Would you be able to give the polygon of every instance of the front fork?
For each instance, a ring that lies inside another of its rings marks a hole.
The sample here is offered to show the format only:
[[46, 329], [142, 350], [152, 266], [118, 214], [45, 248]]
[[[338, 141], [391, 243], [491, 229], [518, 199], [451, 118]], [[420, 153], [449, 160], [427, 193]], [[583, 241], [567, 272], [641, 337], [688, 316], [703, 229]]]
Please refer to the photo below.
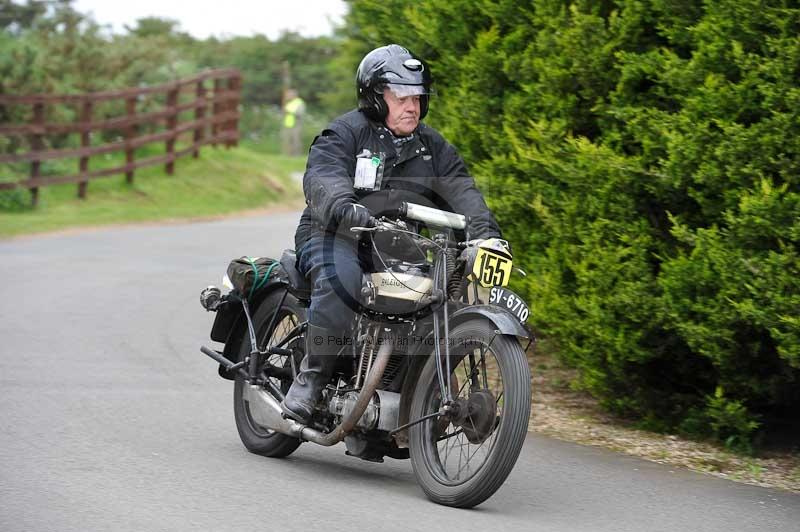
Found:
[[452, 392], [450, 388], [450, 379], [449, 326], [447, 280], [447, 255], [444, 251], [440, 251], [435, 265], [433, 283], [436, 297], [441, 298], [442, 304], [444, 343], [444, 365], [442, 361], [439, 315], [438, 309], [433, 309], [434, 347], [436, 362], [437, 376], [440, 388], [440, 394], [444, 410], [452, 403]]

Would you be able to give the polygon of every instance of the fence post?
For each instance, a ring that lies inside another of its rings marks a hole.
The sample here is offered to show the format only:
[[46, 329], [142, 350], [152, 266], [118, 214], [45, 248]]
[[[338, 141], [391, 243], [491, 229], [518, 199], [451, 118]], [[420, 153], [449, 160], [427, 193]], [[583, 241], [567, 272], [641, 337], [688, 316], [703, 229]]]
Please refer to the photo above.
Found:
[[[43, 126], [45, 121], [45, 106], [43, 102], [38, 102], [33, 104], [33, 124]], [[30, 143], [33, 151], [38, 151], [43, 149], [44, 145], [41, 133], [35, 133], [31, 135]], [[31, 164], [31, 172], [30, 176], [32, 180], [40, 176], [41, 168], [41, 162], [38, 160], [33, 160]], [[30, 189], [31, 193], [32, 206], [35, 207], [38, 205], [39, 195], [39, 187], [35, 186]]]
[[[226, 130], [237, 134], [233, 137], [229, 137], [226, 143], [226, 147], [234, 147], [238, 146], [238, 118], [231, 118], [226, 124]], [[239, 94], [241, 79], [238, 75], [236, 75], [228, 79], [228, 89], [231, 96]], [[238, 110], [239, 98], [232, 98], [229, 102], [228, 111], [235, 114]]]
[[[92, 100], [87, 99], [83, 101], [80, 119], [82, 125], [81, 136], [81, 147], [86, 148], [90, 147], [92, 114], [93, 104]], [[83, 179], [79, 182], [78, 189], [78, 197], [85, 200], [88, 184], [88, 179], [87, 175], [89, 160], [89, 155], [85, 155], [80, 158], [79, 167], [79, 173]]]
[[[134, 162], [135, 154], [135, 150], [130, 147], [130, 142], [136, 135], [137, 129], [138, 129], [136, 124], [130, 123], [125, 131], [126, 147], [126, 165], [128, 168], [125, 173], [126, 177], [126, 183], [132, 184], [134, 180], [134, 169], [132, 166]], [[136, 97], [129, 97], [126, 101], [126, 115], [129, 120], [135, 118], [136, 112]]]
[[218, 143], [217, 136], [221, 126], [216, 121], [216, 119], [223, 109], [223, 106], [219, 99], [222, 93], [222, 79], [214, 79], [214, 90], [213, 99], [214, 97], [213, 110], [212, 135], [213, 140], [212, 144], [215, 148]]
[[[197, 82], [196, 91], [196, 104], [199, 104], [202, 100], [202, 105], [195, 106], [195, 119], [201, 121], [205, 118], [206, 106], [206, 91], [204, 83], [202, 79]], [[198, 158], [199, 154], [199, 147], [198, 143], [204, 139], [205, 125], [201, 123], [195, 130], [193, 140], [195, 144], [195, 148], [193, 152], [193, 158]]]
[[174, 149], [176, 137], [175, 130], [177, 126], [177, 112], [176, 108], [178, 99], [178, 93], [179, 89], [177, 86], [168, 92], [167, 105], [170, 111], [167, 121], [167, 130], [171, 133], [166, 142], [166, 151], [169, 158], [168, 159], [166, 165], [166, 173], [169, 175], [173, 175], [174, 171]]

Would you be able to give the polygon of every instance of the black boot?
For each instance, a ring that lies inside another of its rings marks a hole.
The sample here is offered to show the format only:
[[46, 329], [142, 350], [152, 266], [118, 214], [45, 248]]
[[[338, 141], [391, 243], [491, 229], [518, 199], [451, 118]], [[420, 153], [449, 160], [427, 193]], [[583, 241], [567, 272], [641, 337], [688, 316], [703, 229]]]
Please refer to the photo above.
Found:
[[302, 423], [307, 423], [313, 412], [322, 390], [330, 378], [336, 363], [337, 355], [342, 346], [339, 342], [329, 340], [340, 338], [341, 332], [319, 327], [309, 324], [306, 333], [306, 355], [302, 361], [297, 375], [281, 405], [283, 410], [286, 415]]

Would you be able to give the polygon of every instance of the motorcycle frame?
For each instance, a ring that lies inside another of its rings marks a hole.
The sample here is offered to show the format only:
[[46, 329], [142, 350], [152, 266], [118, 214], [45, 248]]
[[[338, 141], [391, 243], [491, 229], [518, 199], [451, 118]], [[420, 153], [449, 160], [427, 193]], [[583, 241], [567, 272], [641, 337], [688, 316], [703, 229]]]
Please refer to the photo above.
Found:
[[[446, 377], [451, 374], [450, 343], [450, 295], [448, 291], [448, 261], [447, 250], [464, 246], [462, 243], [451, 241], [443, 234], [436, 234], [433, 239], [422, 238], [428, 241], [419, 243], [434, 252], [433, 269], [433, 284], [429, 298], [417, 313], [431, 309], [433, 325], [426, 337], [433, 336], [435, 362], [440, 396], [445, 399], [439, 412], [400, 425], [388, 433], [390, 437], [428, 418], [446, 415], [453, 405], [452, 391], [450, 387], [450, 379]], [[220, 363], [229, 372], [238, 371], [252, 384], [264, 385], [278, 400], [283, 400], [284, 396], [280, 389], [271, 382], [269, 375], [263, 380], [258, 374], [263, 356], [276, 354], [289, 356], [293, 379], [298, 374], [293, 351], [284, 347], [307, 330], [307, 320], [298, 324], [277, 344], [259, 351], [248, 300], [240, 298], [250, 344], [250, 354], [248, 358], [235, 364], [221, 354], [202, 347], [203, 352]], [[452, 317], [458, 322], [470, 316], [477, 315], [487, 318], [498, 327], [489, 345], [498, 334], [511, 334], [530, 338], [529, 347], [534, 338], [527, 328], [512, 320], [516, 319], [500, 308], [473, 304], [457, 310]], [[422, 364], [410, 361], [402, 386], [400, 423], [407, 421], [409, 402]], [[271, 330], [275, 326], [278, 314], [293, 286], [282, 280], [269, 291], [283, 289], [280, 301], [273, 312], [267, 330]], [[382, 376], [385, 365], [380, 368], [380, 375], [372, 375], [372, 370], [364, 377], [376, 385]], [[363, 311], [359, 314], [377, 322], [376, 317], [388, 315], [372, 311]], [[333, 437], [332, 433], [325, 437], [320, 435], [317, 439], [331, 443]], [[342, 424], [333, 431], [344, 436]], [[416, 315], [413, 320], [414, 325], [421, 323]], [[471, 354], [470, 365], [474, 367], [475, 363]], [[359, 333], [355, 323], [352, 333]], [[444, 354], [440, 347], [444, 341]], [[481, 358], [485, 355], [482, 349]]]

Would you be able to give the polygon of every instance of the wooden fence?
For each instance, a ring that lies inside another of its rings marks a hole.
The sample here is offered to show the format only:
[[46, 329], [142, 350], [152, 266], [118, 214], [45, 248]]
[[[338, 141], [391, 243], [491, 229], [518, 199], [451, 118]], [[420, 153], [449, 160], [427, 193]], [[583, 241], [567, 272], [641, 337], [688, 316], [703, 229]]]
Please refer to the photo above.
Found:
[[[238, 144], [238, 104], [240, 100], [241, 74], [235, 69], [208, 70], [193, 77], [158, 86], [74, 95], [0, 95], [0, 106], [32, 106], [31, 120], [24, 124], [0, 123], [0, 136], [27, 138], [31, 150], [23, 153], [0, 154], [0, 163], [30, 163], [30, 173], [28, 179], [12, 182], [0, 182], [0, 189], [25, 188], [31, 190], [33, 206], [37, 204], [39, 187], [62, 183], [78, 183], [78, 197], [85, 198], [89, 180], [124, 173], [129, 184], [133, 182], [135, 169], [164, 163], [166, 173], [172, 175], [176, 158], [190, 154], [198, 158], [200, 147], [208, 144], [234, 146]], [[79, 158], [77, 173], [72, 175], [41, 175], [41, 161]], [[90, 157], [121, 151], [126, 153], [125, 165], [89, 171]], [[62, 135], [80, 133], [80, 148], [45, 150], [45, 140], [48, 135]], [[93, 111], [100, 102], [110, 102], [124, 101], [125, 115], [94, 120]], [[76, 119], [73, 123], [46, 122], [48, 106], [74, 106]], [[91, 133], [110, 130], [124, 132], [121, 140], [91, 147]], [[165, 142], [165, 154], [135, 160], [135, 149], [156, 142]], [[147, 98], [151, 98], [166, 95], [165, 103], [161, 109], [137, 113], [137, 104]], [[165, 130], [139, 136], [138, 129], [148, 124], [152, 130], [164, 123]], [[189, 136], [191, 145], [175, 150], [176, 139]], [[193, 120], [180, 122], [180, 114], [193, 111]]]

